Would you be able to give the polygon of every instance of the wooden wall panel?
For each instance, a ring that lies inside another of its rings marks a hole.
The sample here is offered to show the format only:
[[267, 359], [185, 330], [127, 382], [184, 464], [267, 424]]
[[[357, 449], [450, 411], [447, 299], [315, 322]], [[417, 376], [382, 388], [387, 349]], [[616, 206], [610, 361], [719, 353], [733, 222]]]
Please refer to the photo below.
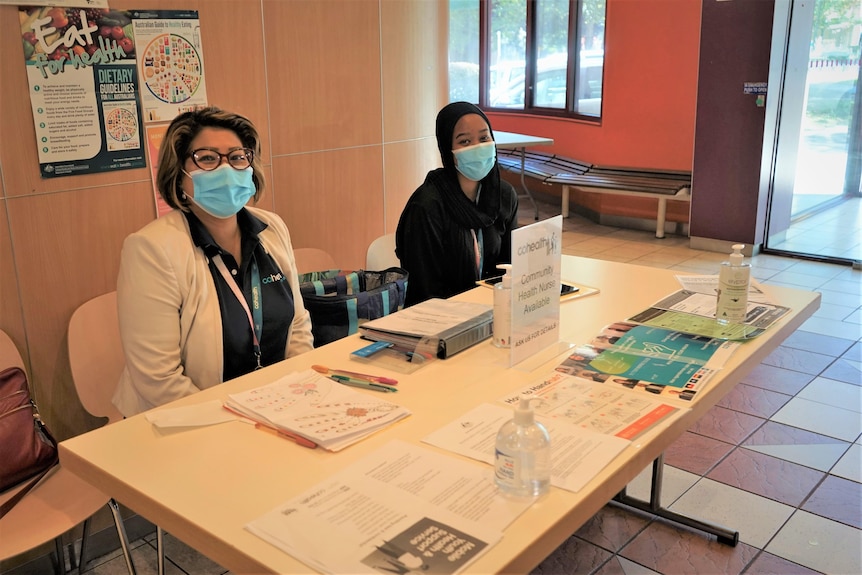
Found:
[[283, 217], [290, 230], [294, 247], [314, 247], [323, 249], [332, 255], [340, 267], [347, 269], [359, 269], [364, 267], [367, 245], [383, 232], [383, 188], [382, 147], [377, 145], [308, 154], [274, 157], [273, 162], [274, 177], [279, 186], [291, 189], [291, 196], [277, 191], [274, 196], [275, 211]]
[[424, 180], [427, 172], [442, 165], [440, 159], [435, 136], [415, 140], [384, 144], [384, 179], [385, 187], [384, 218], [385, 230], [378, 235], [385, 233], [391, 233], [395, 231], [403, 208], [410, 196]]
[[440, 14], [438, 2], [417, 2], [413, 0], [390, 0], [382, 3], [382, 51], [384, 132], [383, 137], [385, 142], [433, 136], [435, 132], [435, 119], [439, 108], [438, 103], [448, 101], [447, 85], [436, 80], [442, 72], [448, 73], [448, 54], [445, 43], [440, 42], [438, 51], [429, 50], [440, 30], [448, 27], [447, 14]]
[[[14, 261], [11, 235], [8, 226], [8, 217], [5, 201], [0, 201], [0, 321], [0, 328], [12, 339], [30, 372], [29, 356], [27, 352], [26, 337], [23, 320], [23, 316], [19, 294], [19, 284]], [[0, 365], [0, 370], [10, 366]]]
[[264, 0], [264, 28], [266, 40], [266, 65], [272, 125], [279, 128], [271, 134], [273, 155], [333, 149], [380, 143], [382, 131], [379, 9], [378, 0], [332, 0], [298, 1]]
[[18, 280], [22, 286], [21, 299], [27, 328], [33, 379], [39, 383], [36, 390], [42, 414], [59, 440], [91, 427], [95, 424], [80, 408], [71, 380], [66, 349], [66, 330], [72, 314], [80, 304], [98, 295], [115, 289], [122, 241], [129, 232], [141, 227], [153, 219], [154, 211], [148, 182], [128, 188], [104, 187], [70, 193], [44, 194], [7, 201]]

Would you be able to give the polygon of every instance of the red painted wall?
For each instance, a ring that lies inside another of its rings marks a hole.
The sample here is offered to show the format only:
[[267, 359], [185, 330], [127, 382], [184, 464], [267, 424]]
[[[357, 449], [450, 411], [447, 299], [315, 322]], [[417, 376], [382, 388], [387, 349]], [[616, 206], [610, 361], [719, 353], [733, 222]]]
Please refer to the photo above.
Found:
[[494, 129], [552, 137], [556, 143], [547, 151], [597, 164], [666, 169], [691, 170], [693, 162], [699, 48], [702, 0], [607, 0], [606, 41], [602, 122], [600, 126], [572, 120], [541, 118], [520, 115], [488, 113]]

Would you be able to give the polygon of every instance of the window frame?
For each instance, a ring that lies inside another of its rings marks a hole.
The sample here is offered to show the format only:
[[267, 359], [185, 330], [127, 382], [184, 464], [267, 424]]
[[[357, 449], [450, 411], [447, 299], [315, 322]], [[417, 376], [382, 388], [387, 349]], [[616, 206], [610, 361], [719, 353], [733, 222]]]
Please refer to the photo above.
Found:
[[[580, 19], [583, 9], [583, 0], [568, 0], [569, 8], [567, 27], [568, 45], [566, 72], [566, 92], [564, 108], [538, 106], [534, 104], [538, 71], [537, 27], [536, 22], [538, 0], [526, 0], [526, 25], [524, 69], [524, 89], [523, 108], [494, 107], [490, 103], [491, 65], [490, 59], [491, 33], [491, 4], [493, 0], [479, 0], [479, 87], [478, 91], [480, 108], [494, 113], [509, 114], [547, 116], [574, 119], [600, 124], [602, 120], [601, 105], [598, 115], [586, 114], [574, 110], [579, 87], [578, 81], [581, 74], [586, 82], [587, 73], [578, 74], [577, 64], [580, 60], [581, 50], [579, 35]], [[602, 21], [606, 22], [607, 12], [607, 2], [605, 2], [605, 13]], [[605, 37], [602, 33], [602, 52], [604, 55]], [[602, 65], [602, 84], [604, 84], [604, 59]]]

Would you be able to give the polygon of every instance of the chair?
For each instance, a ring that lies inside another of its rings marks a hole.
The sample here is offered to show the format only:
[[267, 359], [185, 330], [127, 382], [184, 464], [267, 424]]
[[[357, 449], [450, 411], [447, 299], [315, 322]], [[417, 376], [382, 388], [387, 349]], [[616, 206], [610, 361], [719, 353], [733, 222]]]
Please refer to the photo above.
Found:
[[[60, 464], [51, 471], [16, 504], [0, 521], [0, 561], [14, 557], [54, 539], [55, 572], [65, 572], [65, 556], [62, 535], [83, 523], [83, 532], [80, 553], [77, 563], [79, 575], [87, 565], [87, 545], [90, 533], [90, 518], [102, 507], [107, 505], [111, 511], [129, 573], [135, 575], [135, 569], [131, 559], [125, 527], [116, 502], [107, 495], [67, 470]], [[17, 366], [24, 368], [24, 363], [15, 345], [5, 332], [0, 331], [0, 364], [3, 368]], [[0, 502], [9, 500], [21, 487], [13, 487], [0, 495]], [[74, 570], [76, 564], [74, 546], [70, 546], [69, 563]]]
[[390, 233], [377, 238], [368, 246], [366, 257], [366, 269], [379, 271], [387, 269], [391, 267], [400, 267], [400, 262], [395, 253], [395, 233]]
[[[68, 329], [68, 351], [73, 382], [82, 405], [91, 416], [107, 418], [108, 424], [121, 420], [123, 416], [110, 401], [125, 364], [125, 360], [120, 339], [116, 290], [89, 300], [77, 308], [71, 317]], [[164, 557], [163, 530], [157, 526], [156, 546], [159, 575], [164, 574]]]
[[334, 269], [338, 268], [332, 256], [324, 250], [316, 248], [294, 248], [294, 254], [297, 268], [297, 272], [301, 274], [306, 273]]

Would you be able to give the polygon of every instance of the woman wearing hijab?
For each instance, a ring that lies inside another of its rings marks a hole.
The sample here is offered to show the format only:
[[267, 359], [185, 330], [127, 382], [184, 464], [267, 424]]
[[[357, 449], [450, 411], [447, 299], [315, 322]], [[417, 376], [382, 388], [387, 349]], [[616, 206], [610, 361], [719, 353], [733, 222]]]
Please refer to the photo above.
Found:
[[513, 187], [501, 179], [497, 163], [493, 133], [488, 119], [478, 107], [466, 102], [454, 102], [444, 107], [438, 114], [436, 122], [436, 136], [443, 166], [428, 173], [424, 182], [411, 196], [402, 213], [396, 232], [396, 253], [403, 268], [410, 273], [405, 303], [409, 306], [431, 298], [447, 298], [474, 287], [476, 280], [503, 274], [496, 264], [511, 262], [511, 232], [517, 223], [518, 197]]

